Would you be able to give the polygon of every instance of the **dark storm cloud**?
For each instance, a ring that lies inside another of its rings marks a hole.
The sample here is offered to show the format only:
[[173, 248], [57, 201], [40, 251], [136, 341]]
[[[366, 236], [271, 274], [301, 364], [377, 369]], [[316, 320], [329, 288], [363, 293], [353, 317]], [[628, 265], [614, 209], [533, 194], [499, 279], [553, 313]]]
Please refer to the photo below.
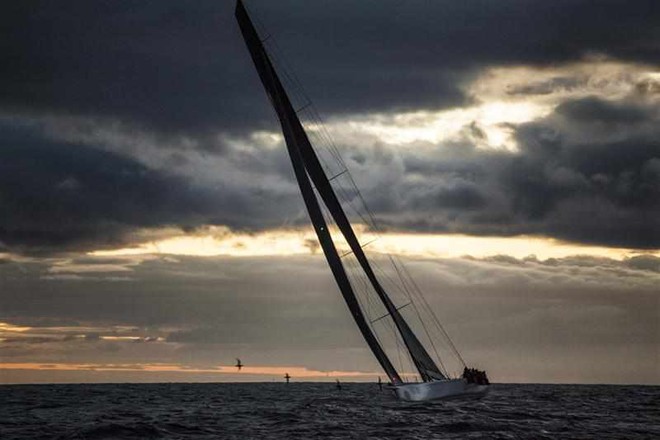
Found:
[[27, 1], [3, 6], [3, 48], [8, 62], [3, 63], [1, 84], [3, 109], [21, 114], [42, 113], [110, 117], [167, 132], [174, 130], [192, 131], [217, 125], [226, 127], [246, 123], [251, 107], [242, 97], [240, 89], [245, 92], [243, 76], [234, 60], [239, 59], [241, 47], [237, 44], [228, 2], [197, 3], [194, 7], [175, 2], [103, 2], [69, 1], [57, 5], [49, 2]]
[[[2, 127], [2, 145], [0, 149], [0, 191], [3, 215], [0, 219], [0, 238], [9, 248], [25, 246], [32, 249], [65, 247], [73, 243], [78, 245], [103, 244], [119, 244], [126, 232], [134, 228], [171, 224], [186, 224], [186, 218], [192, 219], [205, 209], [204, 191], [192, 189], [184, 180], [151, 170], [132, 160], [87, 146], [58, 143], [30, 134], [25, 134], [25, 130]], [[175, 216], [180, 209], [184, 216]]]
[[589, 141], [571, 141], [565, 133], [571, 125], [586, 133], [593, 129], [589, 124], [598, 123], [597, 130], [612, 130], [625, 131], [627, 127], [645, 122], [654, 125], [653, 112], [643, 107], [618, 106], [591, 98], [563, 103], [556, 111], [560, 119], [527, 124], [519, 128], [518, 137], [524, 153], [513, 160], [502, 176], [503, 189], [511, 191], [513, 211], [523, 223], [533, 231], [578, 242], [637, 248], [660, 248], [660, 224], [655, 220], [660, 214], [660, 145], [657, 129], [644, 136], [632, 131], [629, 137], [614, 141], [607, 138]]
[[[0, 67], [0, 113], [14, 128], [2, 125], [0, 192], [0, 248], [26, 252], [91, 249], [128, 243], [136, 229], [178, 225], [188, 231], [207, 224], [253, 229], [307, 223], [284, 151], [231, 146], [226, 139], [210, 142], [220, 132], [251, 146], [257, 142], [248, 135], [259, 128], [278, 128], [233, 19], [233, 2], [57, 2], [26, 1], [3, 4], [0, 16], [0, 44], [5, 60]], [[511, 65], [547, 65], [580, 60], [591, 52], [633, 62], [658, 63], [658, 9], [652, 1], [382, 2], [254, 2], [247, 2], [277, 38], [313, 98], [326, 114], [452, 107], [469, 101], [462, 87], [487, 67]], [[440, 147], [432, 157], [408, 151], [394, 152], [362, 145], [351, 157], [352, 170], [368, 177], [366, 192], [371, 205], [387, 226], [403, 229], [509, 235], [535, 233], [584, 242], [647, 248], [658, 246], [657, 215], [657, 136], [631, 130], [647, 126], [654, 117], [650, 108], [630, 102], [610, 103], [593, 98], [561, 104], [553, 118], [517, 128], [521, 153], [487, 153], [470, 146], [487, 135], [475, 122], [467, 127], [465, 145]], [[152, 133], [151, 149], [131, 142], [111, 147], [94, 136], [114, 121], [126, 129], [125, 138]], [[616, 140], [577, 143], [562, 138], [562, 132], [578, 128], [622, 129]], [[542, 94], [576, 87], [575, 79], [559, 77], [548, 82], [510, 89], [510, 94]], [[210, 143], [223, 151], [196, 163], [189, 150], [211, 149]], [[657, 82], [639, 82], [639, 96], [657, 94]], [[49, 119], [54, 121], [46, 132], [24, 122]], [[79, 124], [77, 136], [66, 137], [66, 118]], [[168, 157], [156, 166], [154, 149], [169, 150]], [[215, 179], [197, 179], [203, 162]], [[177, 150], [181, 137], [199, 140]], [[211, 169], [209, 164], [223, 161], [225, 168]]]
[[557, 107], [556, 112], [566, 118], [574, 120], [578, 122], [601, 123], [607, 124], [611, 123], [624, 125], [644, 122], [652, 119], [652, 109], [648, 109], [632, 104], [628, 104], [614, 103], [602, 100], [597, 97], [591, 97], [582, 99], [564, 102]]
[[[141, 228], [172, 226], [188, 230], [205, 224], [216, 223], [239, 228], [244, 226], [261, 227], [283, 221], [272, 214], [264, 216], [259, 212], [274, 209], [269, 203], [249, 204], [244, 201], [259, 199], [253, 188], [242, 189], [228, 185], [217, 188], [201, 187], [193, 184], [187, 179], [147, 167], [131, 158], [85, 145], [58, 142], [40, 136], [23, 128], [10, 127], [0, 124], [0, 205], [2, 212], [0, 219], [0, 240], [8, 250], [15, 252], [46, 252], [87, 249], [131, 243], [131, 233]], [[276, 202], [279, 196], [276, 189], [269, 193]]]
[[[657, 111], [642, 104], [607, 102], [592, 98], [564, 102], [547, 118], [515, 127], [520, 148], [519, 152], [483, 151], [469, 142], [400, 150], [376, 145], [366, 148], [346, 147], [348, 164], [371, 207], [384, 226], [394, 229], [430, 232], [454, 232], [481, 235], [502, 235], [535, 234], [584, 243], [645, 249], [660, 248], [660, 224], [655, 220], [660, 214], [660, 147], [655, 120]], [[0, 183], [6, 215], [0, 220], [0, 241], [16, 250], [29, 252], [96, 248], [131, 243], [135, 229], [177, 225], [188, 232], [207, 224], [227, 225], [234, 228], [261, 229], [289, 224], [308, 224], [286, 157], [281, 148], [266, 150], [231, 149], [226, 152], [224, 170], [239, 169], [243, 175], [224, 179], [221, 172], [217, 182], [193, 184], [186, 178], [149, 168], [130, 158], [87, 146], [59, 143], [14, 129], [4, 129]], [[612, 140], [607, 131], [616, 132], [618, 140]]]
[[[538, 234], [581, 243], [646, 249], [660, 248], [660, 146], [656, 124], [657, 110], [640, 104], [605, 102], [593, 97], [562, 103], [555, 112], [544, 119], [518, 126], [516, 132], [520, 152], [484, 152], [469, 144], [449, 145], [440, 148], [430, 156], [417, 153], [409, 153], [402, 158], [404, 167], [386, 199], [378, 199], [378, 188], [371, 189], [377, 203], [374, 208], [390, 226], [403, 229], [501, 235]], [[616, 133], [620, 140], [612, 140], [607, 131]]]
[[[654, 1], [527, 1], [479, 2], [335, 2], [319, 4], [304, 2], [248, 2], [291, 57], [297, 71], [324, 112], [435, 108], [460, 104], [467, 99], [459, 87], [486, 65], [545, 64], [576, 60], [593, 51], [620, 59], [656, 63], [660, 58], [654, 43], [660, 37], [657, 25], [660, 13]], [[19, 114], [61, 114], [85, 116], [105, 116], [165, 133], [273, 127], [275, 123], [234, 22], [233, 1], [155, 2], [24, 1], [4, 3], [0, 15], [0, 38], [4, 61], [0, 70], [0, 109]]]

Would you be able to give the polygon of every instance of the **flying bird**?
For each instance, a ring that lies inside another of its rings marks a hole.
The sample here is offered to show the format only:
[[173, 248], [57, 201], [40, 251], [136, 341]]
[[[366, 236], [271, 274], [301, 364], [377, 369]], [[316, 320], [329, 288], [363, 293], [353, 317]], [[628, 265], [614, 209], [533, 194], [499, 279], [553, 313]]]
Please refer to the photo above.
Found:
[[243, 366], [243, 364], [241, 362], [240, 358], [236, 358], [236, 365], [235, 365], [239, 372], [240, 370], [241, 372], [241, 370]]

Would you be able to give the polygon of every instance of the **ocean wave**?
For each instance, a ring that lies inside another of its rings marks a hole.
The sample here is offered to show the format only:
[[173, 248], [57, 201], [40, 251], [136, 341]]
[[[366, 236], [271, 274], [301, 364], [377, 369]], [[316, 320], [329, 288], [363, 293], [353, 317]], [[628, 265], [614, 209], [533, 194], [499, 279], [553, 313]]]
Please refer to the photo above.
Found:
[[660, 438], [660, 387], [642, 386], [495, 385], [490, 395], [479, 401], [458, 401], [411, 404], [397, 401], [389, 392], [379, 390], [375, 384], [344, 383], [341, 391], [332, 383], [302, 384], [254, 383], [250, 384], [139, 384], [2, 386], [3, 403], [0, 407], [0, 436], [1, 440], [84, 439], [94, 440], [113, 439], [274, 439], [415, 439], [511, 438], [520, 439], [566, 438], [595, 439], [643, 439]]

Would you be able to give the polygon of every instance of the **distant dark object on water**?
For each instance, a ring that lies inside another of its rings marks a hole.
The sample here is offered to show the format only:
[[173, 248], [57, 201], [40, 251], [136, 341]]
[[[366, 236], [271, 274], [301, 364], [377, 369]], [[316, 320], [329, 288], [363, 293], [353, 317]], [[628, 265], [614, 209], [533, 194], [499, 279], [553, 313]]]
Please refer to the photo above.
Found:
[[236, 365], [235, 365], [239, 372], [240, 372], [243, 366], [243, 364], [241, 362], [240, 358], [236, 358]]
[[339, 390], [343, 389], [342, 388], [340, 381], [337, 378], [336, 381], [336, 388]]
[[378, 383], [377, 381], [379, 388], [379, 390], [382, 391], [383, 387], [381, 378], [382, 377], [378, 376]]
[[465, 367], [463, 373], [462, 377], [469, 383], [481, 385], [488, 385], [490, 384], [489, 380], [485, 371], [480, 370], [473, 368], [469, 368]]
[[289, 384], [291, 377], [288, 373], [289, 372], [286, 372], [284, 377], [286, 381], [287, 384]]

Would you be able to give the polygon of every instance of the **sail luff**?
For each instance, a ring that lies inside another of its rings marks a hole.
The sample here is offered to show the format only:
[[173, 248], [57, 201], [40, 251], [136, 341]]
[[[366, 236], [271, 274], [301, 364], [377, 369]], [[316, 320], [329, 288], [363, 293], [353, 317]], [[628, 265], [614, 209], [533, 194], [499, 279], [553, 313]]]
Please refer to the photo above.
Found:
[[315, 195], [302, 157], [300, 145], [305, 142], [309, 142], [304, 132], [300, 133], [302, 126], [278, 77], [263, 46], [242, 2], [238, 0], [236, 7], [236, 16], [244, 38], [263, 84], [280, 121], [287, 148], [294, 170], [295, 175], [314, 228], [329, 265], [346, 303], [357, 325], [370, 348], [386, 373], [393, 383], [401, 383], [400, 377], [371, 330], [363, 314], [335, 246]]

